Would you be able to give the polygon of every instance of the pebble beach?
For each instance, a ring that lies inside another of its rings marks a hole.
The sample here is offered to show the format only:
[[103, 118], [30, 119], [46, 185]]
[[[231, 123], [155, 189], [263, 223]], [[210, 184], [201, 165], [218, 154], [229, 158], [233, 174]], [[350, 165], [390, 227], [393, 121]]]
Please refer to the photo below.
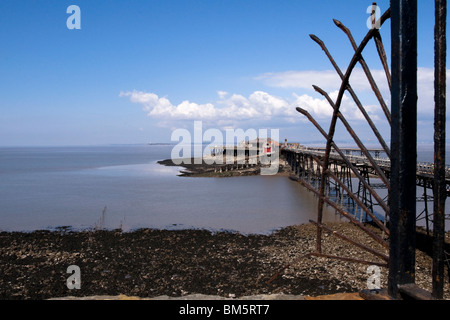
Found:
[[[31, 232], [0, 232], [0, 274], [0, 300], [34, 300], [70, 297], [109, 296], [123, 295], [144, 298], [156, 298], [160, 297], [177, 298], [199, 294], [234, 299], [258, 295], [292, 295], [306, 297], [355, 292], [367, 289], [367, 265], [313, 256], [301, 257], [315, 250], [316, 238], [316, 228], [312, 223], [284, 228], [267, 235], [246, 235], [229, 232], [212, 232], [205, 230], [166, 230], [142, 229], [126, 232], [119, 230], [99, 230], [73, 231], [64, 228], [54, 231], [43, 230]], [[322, 245], [324, 253], [378, 261], [377, 258], [330, 234], [324, 234]], [[417, 249], [416, 283], [424, 289], [431, 290], [431, 257]], [[369, 246], [382, 250], [379, 244], [371, 240], [356, 227], [348, 223], [334, 223], [330, 227]], [[81, 282], [80, 289], [68, 289], [67, 280], [71, 274], [67, 273], [67, 268], [73, 264], [80, 268]], [[382, 288], [386, 286], [388, 270], [383, 267], [380, 271]], [[445, 299], [450, 297], [448, 282], [445, 289]]]

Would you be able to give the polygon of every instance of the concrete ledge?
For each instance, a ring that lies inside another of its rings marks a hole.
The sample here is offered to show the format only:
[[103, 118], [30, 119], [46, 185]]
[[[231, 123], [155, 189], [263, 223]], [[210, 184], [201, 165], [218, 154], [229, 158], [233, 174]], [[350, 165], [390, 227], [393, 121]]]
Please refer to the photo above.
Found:
[[186, 296], [176, 297], [170, 297], [166, 295], [151, 298], [121, 295], [114, 296], [100, 295], [96, 296], [78, 297], [72, 296], [53, 298], [48, 300], [305, 300], [305, 297], [300, 295], [292, 295], [278, 294], [262, 295], [246, 296], [238, 298], [229, 297], [229, 298], [219, 296], [198, 294], [191, 294]]

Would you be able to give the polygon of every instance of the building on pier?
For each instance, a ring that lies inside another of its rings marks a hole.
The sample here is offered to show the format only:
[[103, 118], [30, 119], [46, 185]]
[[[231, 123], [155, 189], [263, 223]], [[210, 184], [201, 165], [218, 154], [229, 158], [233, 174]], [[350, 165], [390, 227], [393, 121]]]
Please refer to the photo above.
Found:
[[257, 138], [257, 139], [246, 141], [242, 141], [236, 145], [215, 146], [211, 150], [211, 155], [214, 156], [222, 155], [226, 155], [243, 156], [250, 157], [248, 156], [270, 155], [276, 152], [280, 149], [280, 143], [270, 138]]

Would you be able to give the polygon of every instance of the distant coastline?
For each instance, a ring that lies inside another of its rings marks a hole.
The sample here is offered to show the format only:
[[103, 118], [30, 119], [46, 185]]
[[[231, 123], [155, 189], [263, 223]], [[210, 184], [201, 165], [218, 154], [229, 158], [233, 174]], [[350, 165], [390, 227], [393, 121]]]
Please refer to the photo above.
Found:
[[154, 145], [159, 146], [159, 145], [163, 146], [176, 145], [175, 143], [147, 143], [147, 145], [151, 145], [152, 146]]

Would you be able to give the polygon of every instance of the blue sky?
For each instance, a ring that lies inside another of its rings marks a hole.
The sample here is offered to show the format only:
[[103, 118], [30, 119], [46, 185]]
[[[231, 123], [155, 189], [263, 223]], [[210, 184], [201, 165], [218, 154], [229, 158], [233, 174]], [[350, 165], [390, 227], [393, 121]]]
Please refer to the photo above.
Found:
[[[280, 139], [307, 143], [322, 140], [316, 129], [294, 110], [297, 105], [308, 109], [327, 130], [331, 108], [322, 97], [311, 88], [314, 83], [333, 95], [339, 88], [339, 82], [328, 60], [316, 43], [308, 37], [311, 32], [324, 41], [344, 72], [353, 52], [347, 37], [331, 22], [334, 17], [349, 27], [358, 44], [368, 31], [366, 24], [369, 15], [366, 11], [373, 1], [357, 0], [336, 1], [252, 0], [108, 0], [1, 0], [0, 8], [0, 146], [87, 145], [157, 142], [170, 142], [173, 130], [180, 128], [192, 129], [194, 121], [202, 120], [205, 128], [280, 129]], [[431, 0], [419, 0], [419, 141], [433, 140], [433, 117], [432, 82], [434, 9]], [[389, 127], [359, 67], [351, 83], [384, 136], [389, 140]], [[348, 96], [344, 101], [343, 111], [355, 130], [368, 142], [375, 139]], [[364, 52], [364, 58], [373, 71], [388, 104], [389, 95], [375, 48], [371, 43]], [[78, 5], [81, 11], [81, 30], [68, 30], [66, 22], [71, 15], [65, 12], [70, 5]], [[390, 49], [390, 22], [380, 30], [389, 55]], [[383, 13], [388, 8], [389, 0], [377, 1]], [[352, 140], [340, 127], [338, 134], [342, 141]]]

